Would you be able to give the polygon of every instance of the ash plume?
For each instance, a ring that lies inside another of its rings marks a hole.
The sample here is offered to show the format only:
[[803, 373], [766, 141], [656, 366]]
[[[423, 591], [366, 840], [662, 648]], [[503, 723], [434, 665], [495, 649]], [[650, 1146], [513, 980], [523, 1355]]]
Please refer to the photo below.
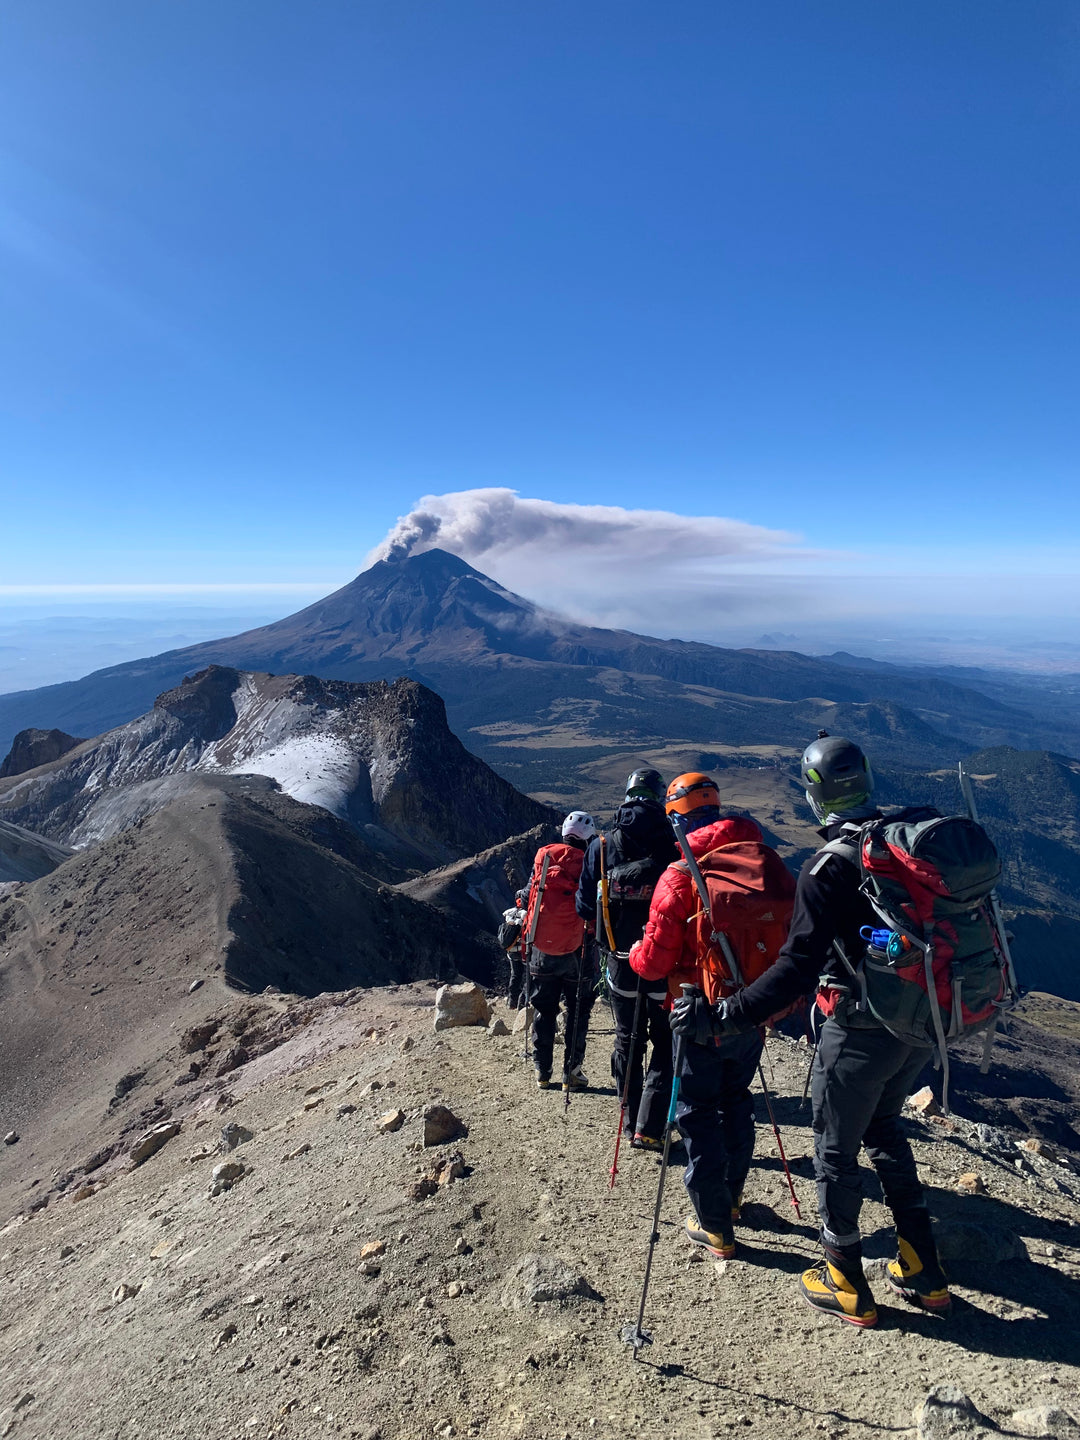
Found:
[[399, 559], [437, 547], [458, 555], [505, 585], [554, 609], [576, 613], [580, 618], [636, 626], [674, 625], [680, 618], [684, 634], [686, 607], [699, 608], [705, 598], [729, 614], [747, 604], [760, 610], [763, 587], [749, 578], [748, 570], [775, 569], [810, 557], [792, 534], [721, 516], [687, 516], [668, 511], [571, 504], [525, 497], [508, 488], [483, 488], [423, 497], [368, 557], [368, 563]]

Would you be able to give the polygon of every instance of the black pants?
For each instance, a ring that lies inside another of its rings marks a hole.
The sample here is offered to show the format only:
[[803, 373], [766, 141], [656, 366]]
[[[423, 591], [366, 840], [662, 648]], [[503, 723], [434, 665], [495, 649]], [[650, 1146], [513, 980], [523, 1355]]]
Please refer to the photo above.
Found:
[[822, 1026], [814, 1061], [812, 1088], [817, 1194], [824, 1241], [842, 1248], [860, 1243], [859, 1219], [862, 1197], [858, 1160], [860, 1148], [865, 1146], [899, 1230], [905, 1237], [926, 1230], [926, 1201], [899, 1113], [919, 1074], [931, 1057], [931, 1050], [906, 1044], [882, 1028], [850, 1028], [830, 1018]]
[[579, 958], [577, 952], [564, 956], [540, 955], [540, 969], [530, 963], [528, 980], [530, 1001], [534, 1009], [532, 1036], [535, 1068], [539, 1074], [550, 1077], [552, 1069], [556, 1021], [561, 1002], [565, 1006], [564, 1073], [574, 1069], [583, 1062], [585, 1052], [589, 1018], [594, 998], [595, 973], [588, 957], [580, 969], [581, 979], [579, 987]]
[[[642, 994], [637, 1039], [630, 1054], [637, 998], [611, 989], [609, 973], [609, 992], [616, 1030], [611, 1066], [617, 1091], [621, 1099], [629, 1070], [629, 1086], [624, 1128], [627, 1134], [639, 1133], [657, 1139], [661, 1138], [669, 1104], [673, 1072], [672, 1035], [663, 1002]], [[651, 1043], [651, 1052], [643, 1075], [646, 1043]]]
[[684, 1174], [684, 1182], [701, 1227], [714, 1234], [732, 1234], [731, 1210], [733, 1202], [743, 1189], [753, 1156], [755, 1133], [751, 1084], [762, 1053], [763, 1041], [757, 1029], [725, 1038], [720, 1045], [684, 1044], [680, 1072], [680, 1087], [675, 1120], [686, 1145], [688, 1160]]
[[506, 952], [509, 965], [509, 979], [507, 1000], [509, 1008], [514, 1009], [521, 1008], [526, 1002], [526, 966], [521, 957], [520, 948], [516, 947], [511, 951]]

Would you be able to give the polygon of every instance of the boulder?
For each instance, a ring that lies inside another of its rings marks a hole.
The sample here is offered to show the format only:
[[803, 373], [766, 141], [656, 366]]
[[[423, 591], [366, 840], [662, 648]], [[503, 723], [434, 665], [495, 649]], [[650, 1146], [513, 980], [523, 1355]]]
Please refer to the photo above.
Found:
[[433, 1104], [424, 1111], [424, 1147], [437, 1146], [468, 1132], [462, 1121], [451, 1110], [440, 1104]]
[[221, 1134], [220, 1149], [224, 1152], [229, 1152], [235, 1149], [240, 1145], [251, 1141], [254, 1137], [253, 1132], [236, 1122], [230, 1122], [222, 1128]]
[[502, 1307], [519, 1310], [542, 1304], [552, 1303], [561, 1306], [577, 1305], [587, 1301], [598, 1301], [602, 1299], [582, 1274], [566, 1261], [556, 1256], [528, 1253], [521, 1256], [504, 1279], [499, 1298]]
[[940, 1259], [948, 1264], [957, 1265], [969, 1262], [980, 1266], [1001, 1264], [1010, 1261], [1027, 1259], [1027, 1251], [1021, 1239], [1012, 1231], [1001, 1227], [956, 1220], [935, 1220], [932, 1228]]
[[494, 1017], [488, 1025], [487, 1031], [488, 1035], [494, 1037], [509, 1036], [511, 1032], [509, 1028], [501, 1017]]
[[180, 1121], [168, 1120], [153, 1126], [136, 1141], [129, 1152], [132, 1166], [138, 1166], [155, 1154], [171, 1139], [181, 1132], [181, 1125]]
[[486, 1027], [491, 1018], [491, 1008], [481, 988], [471, 982], [458, 985], [445, 985], [439, 988], [436, 994], [434, 1026], [435, 1031], [464, 1026], [481, 1025]]
[[404, 1122], [405, 1118], [404, 1112], [398, 1108], [386, 1111], [377, 1119], [375, 1129], [381, 1134], [392, 1133], [400, 1129]]

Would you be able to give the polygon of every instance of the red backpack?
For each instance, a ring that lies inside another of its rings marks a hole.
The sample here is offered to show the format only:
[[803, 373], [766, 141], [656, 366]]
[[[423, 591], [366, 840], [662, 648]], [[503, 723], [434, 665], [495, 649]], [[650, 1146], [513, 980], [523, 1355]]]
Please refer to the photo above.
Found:
[[542, 848], [536, 854], [530, 887], [527, 919], [522, 931], [523, 952], [529, 938], [537, 950], [553, 955], [569, 954], [581, 946], [584, 934], [584, 923], [576, 912], [575, 897], [584, 861], [584, 852], [571, 845], [559, 842]]
[[[740, 841], [718, 847], [697, 859], [707, 889], [712, 916], [712, 925], [701, 907], [688, 921], [690, 941], [697, 959], [701, 986], [710, 1004], [730, 995], [758, 978], [775, 962], [786, 939], [791, 920], [796, 882], [776, 851], [759, 841]], [[688, 872], [685, 860], [676, 863], [676, 868]]]

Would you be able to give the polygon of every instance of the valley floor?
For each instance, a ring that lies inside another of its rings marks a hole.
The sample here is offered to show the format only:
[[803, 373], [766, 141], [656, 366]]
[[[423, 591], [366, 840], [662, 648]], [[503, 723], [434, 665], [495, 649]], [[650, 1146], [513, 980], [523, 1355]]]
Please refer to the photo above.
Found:
[[[955, 1308], [947, 1320], [911, 1310], [873, 1281], [882, 1322], [863, 1332], [803, 1309], [795, 1291], [797, 1273], [816, 1257], [809, 1107], [800, 1103], [807, 1051], [779, 1037], [768, 1042], [779, 1115], [804, 1214], [795, 1221], [770, 1129], [761, 1125], [737, 1259], [719, 1266], [691, 1249], [678, 1233], [687, 1205], [677, 1169], [670, 1176], [646, 1322], [654, 1341], [635, 1363], [619, 1332], [635, 1316], [658, 1174], [655, 1158], [624, 1150], [614, 1191], [607, 1182], [618, 1107], [611, 1090], [575, 1095], [566, 1115], [561, 1092], [537, 1092], [517, 1036], [493, 1037], [480, 1027], [432, 1033], [433, 988], [418, 984], [308, 1007], [283, 1043], [218, 1081], [183, 1087], [182, 1131], [136, 1170], [107, 1165], [27, 1218], [25, 1211], [0, 1229], [0, 1434], [13, 1440], [342, 1436], [404, 1440], [426, 1437], [706, 1437], [744, 1433], [767, 1440], [913, 1434], [913, 1410], [933, 1384], [955, 1383], [1002, 1429], [1019, 1409], [1044, 1404], [1080, 1411], [1080, 1178], [1069, 1165], [980, 1146], [969, 1127], [911, 1120], [922, 1175], [953, 1260]], [[559, 1258], [585, 1279], [593, 1294], [513, 1308], [512, 1269], [524, 1253]], [[467, 1136], [424, 1150], [422, 1110], [434, 1102], [448, 1106], [467, 1124]], [[405, 1192], [439, 1160], [460, 1149], [466, 1175], [420, 1200]], [[595, 1083], [608, 1084], [609, 1016], [597, 1006], [586, 1066]], [[30, 1204], [33, 1136], [0, 1152], [8, 1178], [22, 1165]], [[241, 1161], [247, 1172], [225, 1193], [208, 1195], [212, 1169], [223, 1161]], [[215, 1149], [223, 1123], [245, 1126], [254, 1137], [226, 1156]], [[885, 1230], [886, 1211], [871, 1197], [863, 1213], [866, 1233]], [[961, 1196], [954, 1185], [965, 1171], [980, 1175], [987, 1193]], [[396, 1107], [406, 1118], [394, 1133], [378, 1133], [376, 1119]], [[887, 1254], [884, 1234], [867, 1248]]]

